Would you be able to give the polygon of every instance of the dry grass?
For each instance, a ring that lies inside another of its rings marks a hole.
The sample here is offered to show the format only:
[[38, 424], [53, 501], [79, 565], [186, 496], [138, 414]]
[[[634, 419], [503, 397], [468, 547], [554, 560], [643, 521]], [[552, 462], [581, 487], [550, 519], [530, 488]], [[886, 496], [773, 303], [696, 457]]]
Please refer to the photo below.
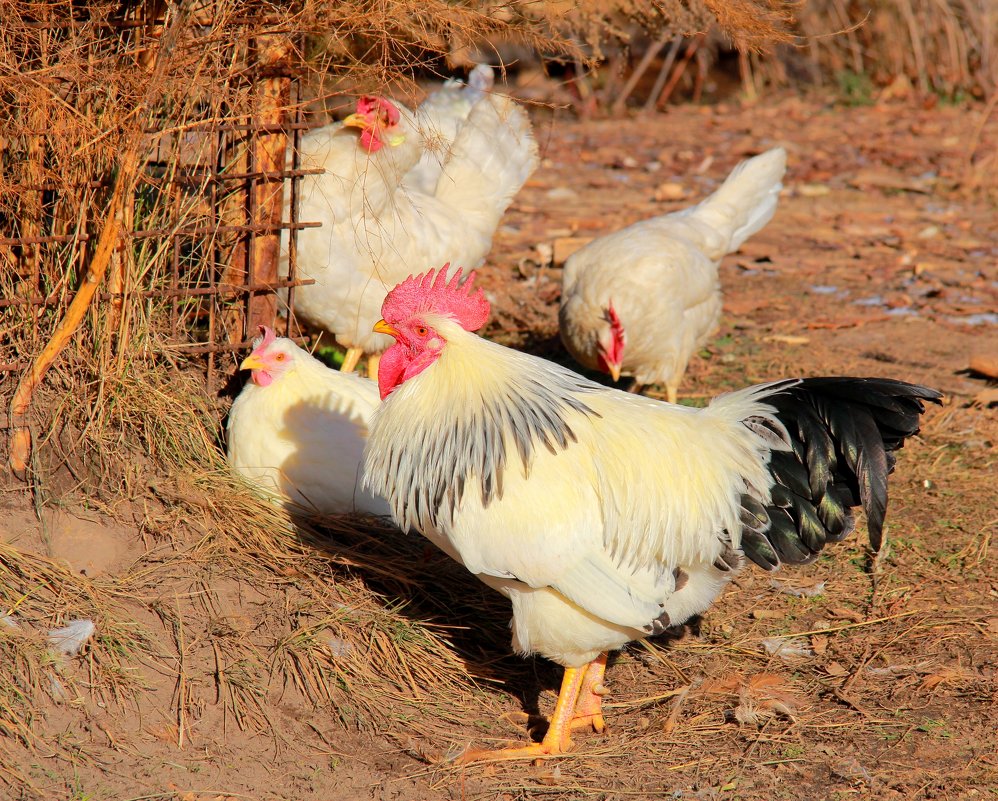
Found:
[[998, 16], [989, 0], [893, 0], [875, 4], [848, 2], [841, 0], [811, 0], [797, 8], [794, 32], [798, 38], [794, 47], [780, 46], [775, 58], [753, 59], [763, 75], [781, 85], [796, 85], [802, 80], [821, 85], [837, 80], [853, 102], [870, 102], [872, 94], [890, 85], [897, 96], [913, 90], [953, 100], [991, 97], [998, 82]]

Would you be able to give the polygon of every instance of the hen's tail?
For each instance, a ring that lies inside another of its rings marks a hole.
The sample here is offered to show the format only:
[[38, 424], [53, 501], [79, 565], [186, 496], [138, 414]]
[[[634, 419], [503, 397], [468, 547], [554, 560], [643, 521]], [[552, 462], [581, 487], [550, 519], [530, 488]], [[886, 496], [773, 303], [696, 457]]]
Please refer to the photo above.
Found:
[[[775, 482], [767, 500], [745, 495], [742, 500], [742, 549], [746, 556], [765, 569], [774, 569], [782, 562], [796, 564], [811, 561], [827, 541], [839, 541], [853, 529], [852, 507], [861, 505], [866, 515], [870, 545], [877, 551], [881, 544], [888, 496], [887, 477], [894, 469], [895, 453], [909, 436], [917, 435], [924, 402], [940, 403], [941, 394], [932, 389], [887, 378], [807, 378], [789, 385], [781, 384], [762, 401], [775, 409], [775, 416], [786, 429], [791, 450], [772, 450], [769, 468]], [[766, 424], [763, 418], [755, 417], [742, 421], [750, 428]]]
[[528, 116], [512, 99], [498, 95], [488, 95], [475, 105], [457, 136], [436, 188], [435, 196], [450, 207], [465, 222], [491, 237], [503, 213], [538, 163], [537, 147]]
[[786, 152], [781, 146], [739, 163], [719, 188], [705, 200], [685, 211], [684, 215], [695, 219], [721, 235], [718, 241], [710, 243], [716, 250], [706, 254], [716, 262], [725, 255], [738, 249], [747, 238], [762, 229], [771, 219], [775, 211], [786, 166]]

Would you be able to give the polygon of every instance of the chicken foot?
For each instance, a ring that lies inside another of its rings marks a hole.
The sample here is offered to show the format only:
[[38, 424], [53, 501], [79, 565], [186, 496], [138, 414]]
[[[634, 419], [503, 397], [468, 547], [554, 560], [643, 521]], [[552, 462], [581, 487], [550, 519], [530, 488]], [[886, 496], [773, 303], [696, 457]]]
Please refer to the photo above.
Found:
[[523, 746], [494, 750], [468, 750], [455, 761], [460, 764], [481, 760], [494, 761], [537, 758], [565, 753], [572, 748], [571, 732], [578, 700], [589, 672], [589, 666], [582, 668], [566, 668], [558, 698], [551, 718], [549, 727], [542, 741]]
[[585, 674], [571, 723], [571, 729], [591, 728], [598, 733], [605, 731], [606, 726], [602, 711], [602, 699], [609, 692], [603, 683], [607, 664], [607, 653], [602, 653], [586, 667]]
[[564, 753], [572, 749], [571, 730], [581, 728], [591, 728], [597, 732], [605, 731], [605, 721], [602, 714], [602, 697], [608, 693], [603, 683], [608, 655], [604, 652], [584, 668], [566, 668], [559, 696], [546, 733], [542, 741], [524, 746], [495, 750], [470, 750], [457, 759], [458, 764], [479, 760], [492, 761], [541, 757]]

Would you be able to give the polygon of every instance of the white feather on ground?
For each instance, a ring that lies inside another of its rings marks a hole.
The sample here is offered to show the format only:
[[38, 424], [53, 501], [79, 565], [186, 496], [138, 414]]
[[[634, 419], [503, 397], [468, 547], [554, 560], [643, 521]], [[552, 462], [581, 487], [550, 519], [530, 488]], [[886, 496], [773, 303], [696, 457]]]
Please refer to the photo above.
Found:
[[63, 628], [49, 630], [47, 639], [49, 648], [56, 653], [68, 657], [74, 657], [78, 655], [86, 644], [96, 632], [96, 627], [91, 619], [77, 619], [71, 621]]

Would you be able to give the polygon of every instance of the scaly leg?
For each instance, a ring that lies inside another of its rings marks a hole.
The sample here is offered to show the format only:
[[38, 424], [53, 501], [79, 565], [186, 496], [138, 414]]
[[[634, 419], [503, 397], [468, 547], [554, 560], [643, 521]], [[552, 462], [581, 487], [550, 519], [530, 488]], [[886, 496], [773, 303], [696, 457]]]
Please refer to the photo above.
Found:
[[381, 356], [381, 354], [372, 354], [368, 356], [367, 367], [367, 377], [376, 381], [378, 378], [378, 372]]
[[363, 349], [352, 347], [347, 349], [340, 371], [343, 372], [353, 372], [355, 369], [363, 353]]
[[672, 404], [676, 404], [678, 401], [678, 384], [667, 384], [666, 387], [667, 397], [667, 401]]
[[586, 669], [571, 725], [571, 729], [586, 728], [591, 727], [596, 733], [601, 733], [607, 728], [602, 713], [602, 699], [608, 692], [603, 683], [607, 662], [607, 654], [603, 653], [590, 663]]
[[571, 733], [572, 723], [581, 689], [589, 668], [566, 668], [558, 697], [548, 730], [541, 742], [518, 747], [495, 750], [469, 750], [457, 759], [458, 764], [480, 760], [491, 761], [534, 758], [564, 753], [570, 750], [572, 746]]

